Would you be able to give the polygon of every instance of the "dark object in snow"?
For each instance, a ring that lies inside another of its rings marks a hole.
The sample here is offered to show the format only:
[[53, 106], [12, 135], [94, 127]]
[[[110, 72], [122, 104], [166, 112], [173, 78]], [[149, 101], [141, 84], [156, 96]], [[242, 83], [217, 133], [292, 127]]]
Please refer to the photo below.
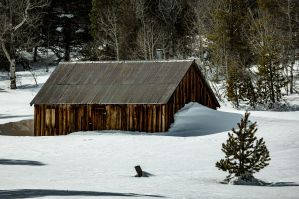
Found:
[[147, 172], [143, 171], [139, 165], [135, 166], [135, 169], [137, 173], [135, 176], [136, 177], [145, 177], [154, 176], [152, 174]]
[[143, 172], [140, 166], [138, 165], [139, 166], [135, 166], [135, 169], [137, 173], [138, 174], [134, 176], [137, 177], [143, 177]]

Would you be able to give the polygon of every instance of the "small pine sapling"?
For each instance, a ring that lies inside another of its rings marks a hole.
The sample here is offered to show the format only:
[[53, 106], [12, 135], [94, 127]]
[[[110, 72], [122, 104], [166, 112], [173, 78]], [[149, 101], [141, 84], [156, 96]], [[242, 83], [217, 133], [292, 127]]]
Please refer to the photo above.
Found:
[[228, 133], [229, 138], [226, 142], [222, 144], [222, 150], [225, 154], [225, 159], [221, 159], [220, 161], [216, 162], [216, 167], [221, 170], [228, 172], [229, 174], [226, 179], [227, 183], [234, 177], [240, 178], [242, 180], [249, 181], [253, 178], [253, 174], [259, 171], [268, 165], [269, 165], [270, 157], [269, 152], [262, 137], [260, 140], [256, 138], [255, 134], [257, 130], [256, 122], [252, 123], [248, 120], [250, 113], [246, 112], [244, 118], [242, 118], [240, 123], [237, 123], [238, 129], [233, 128], [232, 133]]

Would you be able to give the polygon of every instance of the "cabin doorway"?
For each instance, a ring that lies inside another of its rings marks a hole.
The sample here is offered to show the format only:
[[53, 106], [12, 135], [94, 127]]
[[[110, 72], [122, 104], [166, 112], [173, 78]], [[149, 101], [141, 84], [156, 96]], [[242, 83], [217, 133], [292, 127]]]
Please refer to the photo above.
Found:
[[88, 130], [87, 122], [88, 114], [87, 110], [88, 112], [87, 106], [74, 106], [73, 109], [74, 117], [74, 121], [75, 121], [73, 125], [72, 124], [72, 129], [74, 129], [76, 131], [84, 131]]
[[96, 106], [94, 109], [94, 130], [105, 130], [106, 128], [106, 123], [107, 113], [106, 108], [103, 104], [103, 106]]

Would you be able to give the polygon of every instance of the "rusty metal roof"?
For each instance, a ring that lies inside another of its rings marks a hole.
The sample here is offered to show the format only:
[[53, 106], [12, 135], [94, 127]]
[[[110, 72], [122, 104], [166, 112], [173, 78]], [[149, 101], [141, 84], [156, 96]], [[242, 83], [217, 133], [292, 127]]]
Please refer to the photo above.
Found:
[[60, 63], [53, 72], [47, 81], [35, 97], [30, 104], [118, 104], [163, 104], [167, 103], [169, 99], [193, 62], [190, 60], [186, 61], [157, 61], [135, 62], [68, 62]]

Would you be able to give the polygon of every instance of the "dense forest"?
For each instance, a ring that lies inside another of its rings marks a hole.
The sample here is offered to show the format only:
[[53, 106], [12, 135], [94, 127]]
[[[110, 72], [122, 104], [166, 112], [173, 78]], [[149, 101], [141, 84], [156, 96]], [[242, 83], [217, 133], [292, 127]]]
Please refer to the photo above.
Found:
[[[113, 0], [11, 0], [0, 0], [0, 69], [10, 71], [11, 85], [12, 90], [16, 88], [16, 66], [21, 65], [28, 69], [35, 62], [43, 63], [42, 53], [50, 53], [55, 54], [56, 59], [50, 62], [78, 60], [153, 60], [158, 58], [156, 52], [160, 52], [159, 58], [168, 59], [196, 59], [205, 74], [213, 84], [217, 85], [214, 89], [220, 99], [224, 96], [237, 107], [244, 102], [253, 108], [261, 104], [271, 108], [277, 103], [282, 101], [283, 96], [297, 92], [295, 83], [297, 73], [296, 62], [298, 58], [299, 40], [299, 1], [295, 0], [125, 0], [121, 1]], [[28, 59], [23, 52], [28, 52], [33, 55], [33, 59]], [[223, 85], [226, 89], [223, 95], [219, 90], [219, 85]]]

